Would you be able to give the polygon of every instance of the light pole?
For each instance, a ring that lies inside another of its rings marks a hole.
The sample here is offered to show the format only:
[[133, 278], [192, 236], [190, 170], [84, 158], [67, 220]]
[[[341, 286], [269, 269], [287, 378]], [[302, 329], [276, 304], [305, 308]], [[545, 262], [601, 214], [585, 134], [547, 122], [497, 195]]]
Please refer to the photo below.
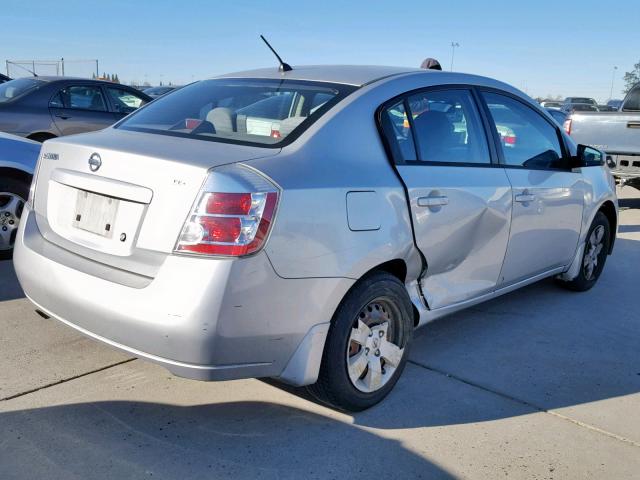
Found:
[[451, 62], [451, 66], [450, 70], [453, 71], [454, 60], [455, 50], [456, 47], [460, 47], [459, 43], [457, 42], [451, 42], [452, 51]]
[[615, 75], [616, 71], [618, 68], [619, 67], [615, 66], [614, 65], [612, 73], [611, 88], [610, 93], [609, 100], [611, 100], [613, 96], [613, 92]]

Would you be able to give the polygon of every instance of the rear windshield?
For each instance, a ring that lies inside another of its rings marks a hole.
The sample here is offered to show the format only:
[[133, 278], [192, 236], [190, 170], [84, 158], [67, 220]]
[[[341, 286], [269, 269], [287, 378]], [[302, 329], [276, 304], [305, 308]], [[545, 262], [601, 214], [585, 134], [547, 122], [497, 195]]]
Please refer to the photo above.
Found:
[[261, 79], [217, 79], [203, 81], [187, 86], [165, 97], [161, 97], [136, 113], [126, 118], [116, 128], [206, 140], [262, 146], [279, 146], [292, 140], [345, 96], [354, 91], [356, 87], [319, 82]]
[[22, 79], [17, 79], [4, 83], [0, 84], [0, 103], [8, 102], [46, 83], [44, 81], [31, 78], [20, 78]]
[[569, 97], [568, 102], [569, 103], [578, 103], [594, 105], [596, 104], [595, 100], [590, 98], [582, 97]]

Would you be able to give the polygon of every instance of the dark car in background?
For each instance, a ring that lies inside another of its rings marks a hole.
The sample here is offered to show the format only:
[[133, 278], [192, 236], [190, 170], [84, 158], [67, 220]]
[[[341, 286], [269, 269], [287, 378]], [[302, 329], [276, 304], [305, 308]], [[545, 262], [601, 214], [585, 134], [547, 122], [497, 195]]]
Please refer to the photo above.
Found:
[[586, 104], [594, 106], [594, 107], [598, 105], [595, 99], [587, 97], [566, 97], [563, 102], [563, 105], [574, 104]]
[[565, 112], [552, 108], [545, 108], [546, 111], [551, 115], [558, 125], [563, 126], [564, 122], [568, 116], [569, 115]]
[[599, 111], [596, 104], [584, 103], [567, 103], [562, 106], [561, 111], [570, 114], [574, 112], [597, 112]]
[[157, 98], [173, 91], [179, 87], [171, 86], [159, 86], [155, 87], [150, 87], [143, 90], [144, 93], [148, 95], [152, 98]]
[[17, 135], [41, 142], [54, 137], [99, 130], [109, 126], [151, 100], [149, 96], [129, 86], [102, 81], [64, 77], [31, 77], [17, 79], [0, 84], [0, 131]]
[[619, 110], [623, 102], [623, 100], [621, 99], [609, 99], [611, 100], [607, 101], [607, 106], [612, 107], [617, 111]]

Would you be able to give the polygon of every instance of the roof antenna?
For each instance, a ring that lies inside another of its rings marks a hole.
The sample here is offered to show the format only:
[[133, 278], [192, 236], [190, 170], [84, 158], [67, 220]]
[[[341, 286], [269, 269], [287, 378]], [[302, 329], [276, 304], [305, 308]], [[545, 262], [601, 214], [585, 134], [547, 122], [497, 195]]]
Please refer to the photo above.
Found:
[[12, 63], [12, 65], [16, 66], [30, 73], [34, 77], [38, 77], [38, 75], [33, 71], [17, 63]]
[[260, 37], [277, 58], [279, 62], [279, 71], [282, 72], [292, 71], [293, 70], [291, 66], [283, 61], [282, 59], [274, 49], [269, 43], [263, 35], [260, 35]]

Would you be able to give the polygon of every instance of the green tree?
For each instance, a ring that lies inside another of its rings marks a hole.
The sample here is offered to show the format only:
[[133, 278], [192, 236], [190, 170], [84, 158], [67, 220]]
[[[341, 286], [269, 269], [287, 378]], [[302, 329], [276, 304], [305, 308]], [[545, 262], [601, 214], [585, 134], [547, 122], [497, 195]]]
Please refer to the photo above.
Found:
[[624, 94], [628, 93], [634, 85], [640, 82], [640, 61], [634, 65], [633, 70], [625, 73], [623, 79], [625, 83]]

